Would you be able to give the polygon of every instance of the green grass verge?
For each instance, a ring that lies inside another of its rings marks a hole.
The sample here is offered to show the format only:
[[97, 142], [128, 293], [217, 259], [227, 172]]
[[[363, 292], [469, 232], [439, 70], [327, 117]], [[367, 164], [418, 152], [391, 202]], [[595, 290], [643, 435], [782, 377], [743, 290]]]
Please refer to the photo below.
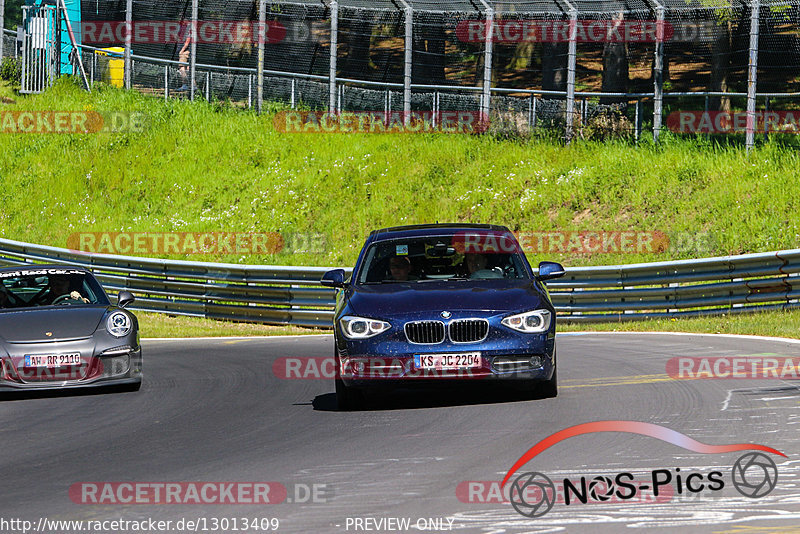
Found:
[[558, 331], [563, 332], [583, 331], [626, 332], [680, 332], [751, 335], [790, 338], [800, 338], [800, 311], [772, 311], [748, 314], [726, 315], [696, 318], [666, 319], [620, 323], [581, 324], [558, 324]]
[[329, 333], [331, 331], [287, 326], [276, 326], [213, 320], [202, 318], [182, 316], [173, 316], [158, 313], [134, 312], [138, 319], [140, 328], [140, 337], [145, 338], [211, 337], [263, 336], [299, 335], [306, 334]]

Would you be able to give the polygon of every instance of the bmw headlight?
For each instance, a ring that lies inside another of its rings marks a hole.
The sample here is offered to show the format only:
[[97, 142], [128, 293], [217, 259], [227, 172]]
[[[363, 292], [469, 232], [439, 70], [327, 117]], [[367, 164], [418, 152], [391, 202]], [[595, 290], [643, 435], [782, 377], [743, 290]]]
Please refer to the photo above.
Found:
[[541, 333], [548, 330], [551, 322], [551, 311], [542, 309], [527, 312], [506, 317], [500, 322], [504, 325], [515, 330], [526, 333]]
[[346, 316], [340, 319], [340, 324], [345, 337], [352, 339], [365, 339], [379, 334], [391, 328], [391, 324], [387, 322], [378, 320], [353, 316]]
[[132, 322], [130, 317], [126, 313], [119, 311], [115, 311], [107, 317], [106, 327], [109, 333], [116, 337], [123, 337], [129, 334], [132, 328]]

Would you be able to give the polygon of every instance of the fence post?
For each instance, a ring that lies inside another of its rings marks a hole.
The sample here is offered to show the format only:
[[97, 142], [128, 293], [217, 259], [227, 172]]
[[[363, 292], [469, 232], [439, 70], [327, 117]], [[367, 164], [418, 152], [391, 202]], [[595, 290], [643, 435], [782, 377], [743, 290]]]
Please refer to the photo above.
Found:
[[656, 35], [655, 52], [653, 72], [654, 92], [653, 127], [653, 136], [654, 142], [658, 143], [662, 122], [663, 81], [664, 29], [664, 9], [663, 5], [657, 2], [656, 13]]
[[754, 147], [755, 120], [756, 94], [757, 82], [758, 45], [759, 31], [759, 13], [760, 9], [759, 0], [751, 0], [750, 37], [748, 71], [747, 123], [746, 128], [746, 147], [748, 152]]
[[131, 65], [132, 43], [133, 27], [132, 29], [133, 11], [133, 0], [127, 0], [126, 5], [126, 30], [124, 56], [124, 83], [125, 89], [130, 90], [131, 86]]
[[577, 30], [577, 10], [570, 5], [569, 45], [568, 54], [567, 86], [565, 139], [568, 144], [573, 136], [575, 85], [576, 52]]
[[190, 100], [194, 101], [195, 96], [196, 74], [195, 68], [196, 66], [196, 56], [198, 13], [198, 0], [192, 0], [191, 27], [190, 59]]
[[257, 94], [256, 101], [258, 114], [262, 113], [263, 98], [264, 64], [264, 51], [266, 36], [266, 0], [259, 0], [259, 20], [258, 43], [257, 74]]
[[330, 43], [330, 59], [329, 82], [329, 112], [336, 113], [337, 96], [336, 83], [338, 47], [338, 14], [339, 6], [337, 0], [332, 0], [330, 3], [331, 14]]
[[635, 139], [638, 144], [642, 128], [642, 120], [641, 103], [641, 99], [636, 99], [635, 116]]
[[5, 0], [0, 0], [0, 63], [2, 63], [3, 58], [5, 34], [3, 30], [4, 30], [4, 18]]
[[[407, 125], [410, 118], [411, 104], [412, 61], [413, 43], [413, 8], [407, 1], [401, 0], [405, 8], [405, 30], [404, 53], [404, 91], [403, 104], [404, 124]], [[391, 112], [391, 108], [387, 111]]]
[[164, 87], [165, 91], [164, 95], [165, 97], [165, 101], [167, 101], [169, 97], [169, 65], [165, 63], [164, 70]]
[[484, 7], [486, 19], [486, 27], [484, 61], [483, 89], [481, 105], [481, 121], [487, 121], [491, 110], [491, 92], [492, 72], [493, 50], [494, 18], [495, 10], [484, 0], [480, 0]]

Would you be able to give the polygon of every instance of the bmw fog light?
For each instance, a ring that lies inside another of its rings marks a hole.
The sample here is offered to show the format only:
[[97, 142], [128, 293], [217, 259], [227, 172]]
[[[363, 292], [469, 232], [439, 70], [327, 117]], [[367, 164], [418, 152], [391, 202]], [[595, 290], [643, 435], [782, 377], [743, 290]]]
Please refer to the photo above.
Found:
[[530, 359], [530, 364], [532, 368], [541, 368], [543, 365], [543, 360], [541, 356], [532, 356]]

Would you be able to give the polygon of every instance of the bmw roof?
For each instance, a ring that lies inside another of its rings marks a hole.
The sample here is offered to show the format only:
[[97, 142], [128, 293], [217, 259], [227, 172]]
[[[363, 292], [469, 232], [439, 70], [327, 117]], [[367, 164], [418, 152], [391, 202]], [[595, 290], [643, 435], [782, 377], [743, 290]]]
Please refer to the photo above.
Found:
[[372, 231], [369, 236], [371, 240], [377, 240], [390, 239], [394, 237], [420, 235], [420, 236], [431, 235], [437, 235], [442, 230], [484, 230], [498, 232], [510, 232], [507, 227], [500, 225], [459, 223], [438, 223], [436, 224], [426, 224], [402, 226], [390, 227]]

